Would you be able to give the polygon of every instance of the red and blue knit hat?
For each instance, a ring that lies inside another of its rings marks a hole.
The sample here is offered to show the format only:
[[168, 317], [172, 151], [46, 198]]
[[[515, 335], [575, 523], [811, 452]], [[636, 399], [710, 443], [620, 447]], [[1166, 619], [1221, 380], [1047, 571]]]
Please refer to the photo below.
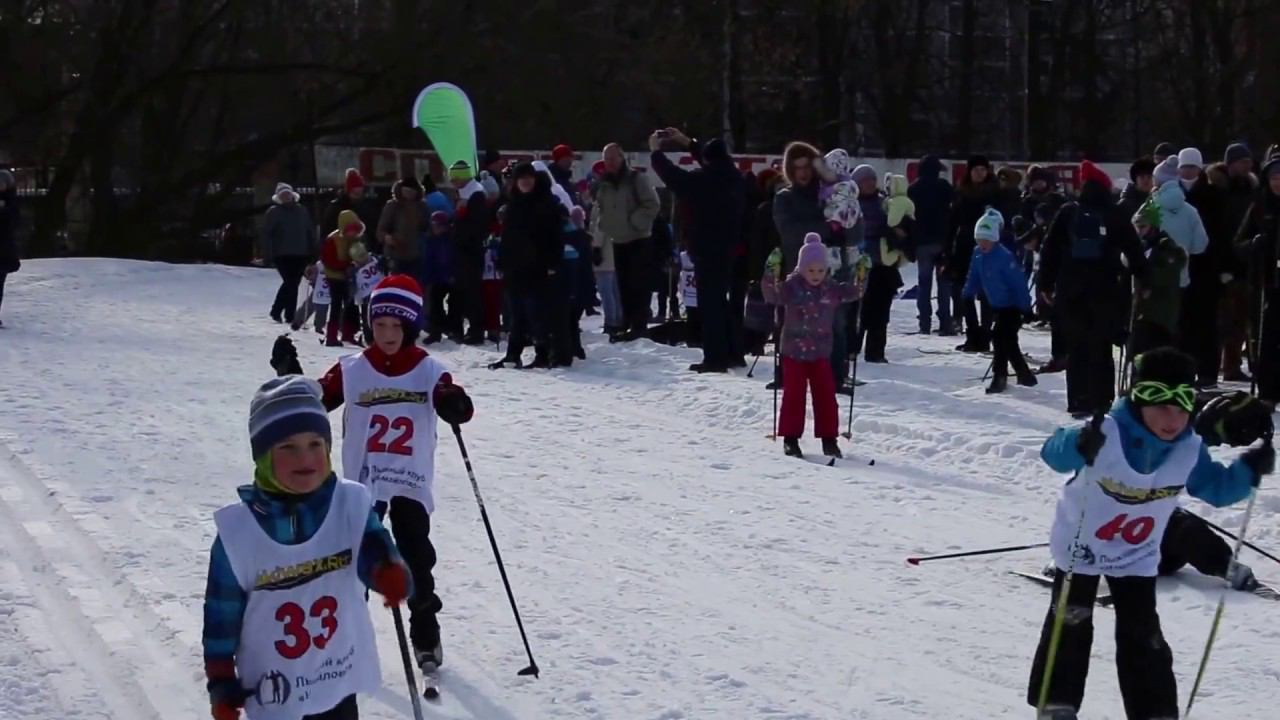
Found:
[[410, 276], [403, 274], [391, 274], [376, 285], [371, 295], [369, 313], [371, 322], [382, 316], [398, 318], [410, 328], [419, 329], [423, 308], [423, 294], [419, 283]]

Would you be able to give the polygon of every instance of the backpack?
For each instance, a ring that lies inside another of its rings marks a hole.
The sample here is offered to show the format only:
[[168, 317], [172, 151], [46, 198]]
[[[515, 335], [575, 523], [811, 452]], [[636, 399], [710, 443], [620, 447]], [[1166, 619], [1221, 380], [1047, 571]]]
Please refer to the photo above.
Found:
[[1096, 210], [1081, 204], [1077, 204], [1070, 229], [1071, 248], [1070, 255], [1073, 260], [1096, 261], [1104, 258], [1107, 244], [1105, 217]]

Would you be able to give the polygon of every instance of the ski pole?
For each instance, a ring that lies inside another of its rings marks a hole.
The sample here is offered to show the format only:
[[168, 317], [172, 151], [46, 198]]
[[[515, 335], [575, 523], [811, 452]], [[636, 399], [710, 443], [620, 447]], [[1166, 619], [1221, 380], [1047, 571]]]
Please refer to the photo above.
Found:
[[989, 363], [988, 367], [984, 373], [982, 380], [984, 382], [990, 377], [994, 366], [994, 357]]
[[[1238, 536], [1206, 519], [1187, 510], [1186, 512], [1195, 516], [1210, 528], [1233, 540], [1241, 540]], [[1250, 542], [1244, 540], [1243, 545], [1257, 553], [1275, 562], [1280, 563], [1280, 558], [1264, 550]]]
[[[846, 439], [852, 439], [852, 425], [854, 404], [856, 396], [858, 361], [858, 353], [853, 353], [852, 358], [850, 372], [850, 394], [849, 409], [846, 430], [843, 436]], [[860, 312], [854, 316], [853, 333], [855, 338], [859, 336], [860, 332]], [[861, 307], [859, 304], [859, 311]]]
[[760, 354], [755, 355], [752, 363], [748, 371], [747, 376], [748, 378], [752, 378], [755, 369], [761, 356]]
[[424, 720], [414, 675], [400, 607], [396, 604], [391, 606], [402, 662], [404, 669], [413, 711], [414, 720]]
[[1014, 546], [997, 547], [979, 550], [924, 556], [907, 557], [907, 562], [912, 565], [918, 565], [923, 562], [948, 559], [1006, 553], [1048, 547], [1050, 543], [1043, 542], [1031, 544]]
[[517, 673], [522, 676], [539, 676], [539, 669], [533, 657], [526, 634], [495, 538], [462, 435], [460, 425], [453, 423], [452, 428], [462, 457], [497, 564], [529, 661], [529, 665]]
[[[1202, 682], [1225, 608], [1225, 601], [1230, 588], [1226, 586], [1221, 592], [1220, 598], [1215, 612], [1210, 631], [1191, 692], [1184, 716], [1190, 719], [1190, 713]], [[1247, 532], [1249, 522], [1257, 497], [1257, 491], [1256, 487], [1251, 490], [1247, 507], [1242, 522], [1240, 534], [1237, 538], [1233, 552], [1233, 563], [1238, 559], [1243, 543], [1243, 539]], [[1272, 439], [1268, 438], [1266, 442], [1270, 444]]]

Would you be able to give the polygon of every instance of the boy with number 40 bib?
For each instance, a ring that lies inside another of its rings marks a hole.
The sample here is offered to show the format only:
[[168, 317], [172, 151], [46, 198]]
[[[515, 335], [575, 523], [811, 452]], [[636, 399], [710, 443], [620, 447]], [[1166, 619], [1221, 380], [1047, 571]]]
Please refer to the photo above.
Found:
[[1053, 597], [1033, 663], [1027, 700], [1038, 707], [1056, 615], [1056, 601], [1069, 567], [1073, 573], [1063, 615], [1063, 624], [1042, 720], [1075, 720], [1083, 699], [1093, 634], [1092, 612], [1100, 578], [1106, 576], [1115, 607], [1116, 663], [1126, 716], [1130, 720], [1171, 720], [1178, 717], [1177, 692], [1170, 648], [1163, 636], [1156, 607], [1156, 577], [1161, 558], [1160, 544], [1182, 491], [1220, 508], [1242, 500], [1274, 469], [1275, 455], [1270, 443], [1249, 450], [1228, 467], [1214, 461], [1189, 423], [1196, 399], [1194, 359], [1164, 346], [1136, 357], [1134, 383], [1127, 398], [1120, 398], [1099, 424], [1057, 430], [1042, 447], [1041, 456], [1054, 471], [1074, 474], [1062, 491], [1049, 540], [1056, 568]]
[[[321, 378], [324, 406], [329, 412], [344, 404], [342, 461], [344, 474], [369, 488], [379, 516], [389, 514], [392, 535], [412, 575], [414, 591], [408, 600], [410, 636], [416, 659], [424, 673], [433, 673], [443, 662], [437, 614], [441, 608], [432, 573], [437, 557], [430, 538], [430, 513], [434, 512], [433, 486], [437, 417], [451, 425], [467, 423], [473, 415], [472, 401], [439, 361], [413, 343], [423, 316], [423, 295], [416, 279], [397, 273], [382, 280], [371, 293], [369, 311], [374, 341], [362, 352], [344, 357]], [[280, 373], [300, 372], [295, 349], [287, 337], [280, 337], [273, 351], [272, 364]]]
[[238, 720], [242, 708], [251, 720], [355, 720], [358, 716], [355, 693], [374, 693], [381, 682], [375, 637], [362, 584], [383, 595], [388, 606], [401, 603], [410, 593], [410, 577], [372, 505], [367, 488], [338, 478], [329, 467], [331, 431], [318, 382], [295, 376], [271, 380], [257, 391], [250, 407], [249, 432], [255, 464], [254, 484], [239, 488], [240, 501], [214, 513], [218, 533], [212, 548], [204, 606], [203, 648], [213, 719]]

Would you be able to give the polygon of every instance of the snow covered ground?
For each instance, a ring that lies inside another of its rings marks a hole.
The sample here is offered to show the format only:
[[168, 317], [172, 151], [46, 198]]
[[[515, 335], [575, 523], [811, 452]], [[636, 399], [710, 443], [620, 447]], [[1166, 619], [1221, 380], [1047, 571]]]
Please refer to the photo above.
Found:
[[[853, 719], [1031, 717], [1021, 695], [1047, 599], [1045, 591], [1004, 571], [1038, 567], [1045, 557], [1035, 553], [907, 566], [907, 555], [1044, 540], [1060, 480], [1037, 460], [1038, 444], [1066, 417], [1062, 375], [991, 399], [981, 392], [986, 357], [918, 352], [948, 348], [952, 339], [914, 336], [914, 302], [896, 302], [887, 366], [864, 366], [848, 459], [831, 468], [784, 458], [770, 433], [769, 357], [754, 375], [694, 376], [684, 369], [699, 353], [644, 343], [609, 346], [590, 321], [586, 362], [558, 371], [488, 371], [494, 348], [433, 347], [474, 396], [478, 414], [465, 436], [543, 678], [517, 678], [524, 654], [453, 438], [439, 438], [435, 527], [446, 656], [443, 703], [426, 708], [428, 718], [673, 720], [715, 718]], [[198, 640], [212, 515], [251, 474], [246, 424], [249, 395], [272, 372], [266, 361], [278, 327], [265, 316], [277, 277], [267, 270], [82, 259], [31, 261], [8, 282], [0, 355], [0, 719], [207, 718]], [[1280, 633], [1275, 602], [1232, 595], [1196, 716], [1242, 720], [1274, 718], [1280, 697]], [[1219, 596], [1218, 582], [1195, 576], [1165, 583], [1159, 602], [1184, 700]], [[384, 675], [383, 691], [360, 702], [366, 719], [410, 717], [390, 617], [375, 604]], [[1101, 610], [1085, 718], [1123, 718], [1112, 660], [1111, 613]], [[1250, 534], [1262, 546], [1280, 547], [1280, 491], [1265, 486]], [[340, 355], [304, 331], [298, 344], [304, 369], [316, 376]], [[1024, 350], [1047, 356], [1048, 334], [1024, 331]], [[1244, 507], [1206, 513], [1225, 527], [1238, 528]], [[1280, 581], [1280, 568], [1251, 555], [1262, 578]]]

